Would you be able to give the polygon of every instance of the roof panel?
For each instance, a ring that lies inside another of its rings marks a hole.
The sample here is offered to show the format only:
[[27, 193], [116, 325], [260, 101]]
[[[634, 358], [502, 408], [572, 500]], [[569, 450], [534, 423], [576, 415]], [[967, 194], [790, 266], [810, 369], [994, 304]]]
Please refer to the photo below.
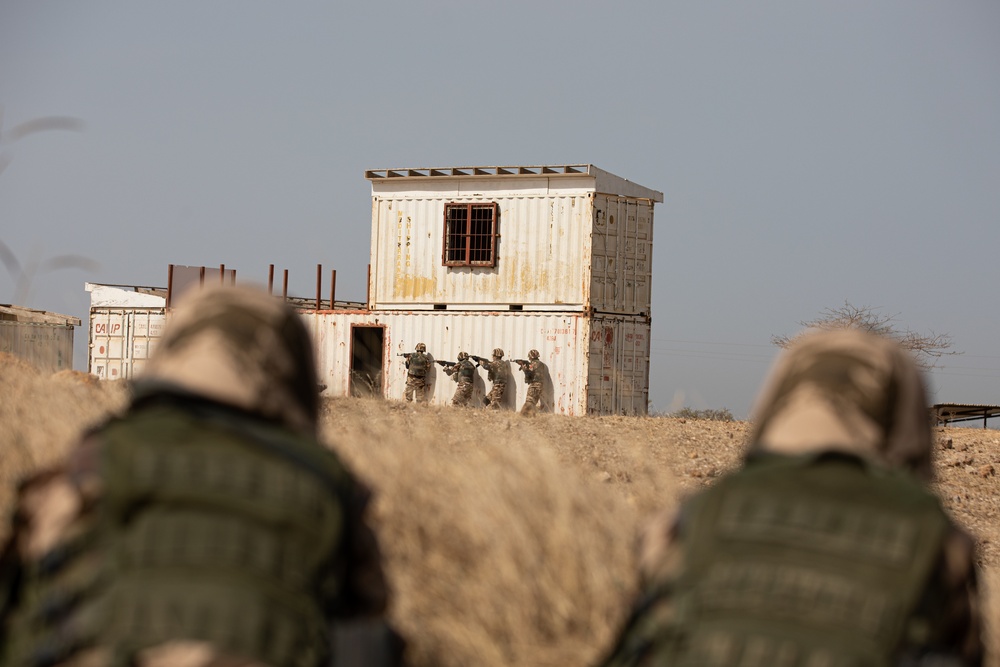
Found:
[[365, 171], [365, 178], [373, 183], [394, 180], [406, 179], [428, 181], [443, 179], [492, 177], [497, 178], [523, 178], [543, 176], [547, 178], [559, 178], [589, 176], [593, 178], [596, 185], [596, 189], [602, 193], [650, 200], [656, 202], [663, 202], [663, 193], [640, 185], [589, 164], [558, 164], [552, 165], [462, 166], [429, 168], [425, 167], [413, 168], [374, 169]]

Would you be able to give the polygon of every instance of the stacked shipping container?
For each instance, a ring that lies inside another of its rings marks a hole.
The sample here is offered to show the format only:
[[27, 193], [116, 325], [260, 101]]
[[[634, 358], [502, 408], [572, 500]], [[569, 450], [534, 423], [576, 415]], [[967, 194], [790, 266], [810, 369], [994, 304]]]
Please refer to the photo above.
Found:
[[[588, 165], [381, 170], [366, 172], [372, 184], [371, 265], [367, 308], [300, 309], [314, 337], [322, 382], [330, 395], [372, 395], [400, 398], [407, 378], [401, 356], [422, 341], [436, 359], [455, 361], [459, 350], [487, 357], [496, 346], [505, 349], [507, 359], [525, 358], [530, 349], [538, 349], [546, 370], [542, 401], [544, 409], [563, 414], [646, 414], [648, 397], [653, 204], [664, 200], [660, 194]], [[166, 318], [162, 290], [88, 285], [91, 292], [91, 371], [105, 378], [130, 377], [141, 370]], [[453, 266], [446, 261], [446, 208], [467, 202], [495, 209], [495, 255], [490, 266]], [[433, 402], [449, 401], [455, 387], [436, 365], [429, 384]], [[526, 389], [513, 364], [505, 408], [516, 409], [524, 399]], [[477, 401], [489, 390], [481, 377], [473, 393]]]

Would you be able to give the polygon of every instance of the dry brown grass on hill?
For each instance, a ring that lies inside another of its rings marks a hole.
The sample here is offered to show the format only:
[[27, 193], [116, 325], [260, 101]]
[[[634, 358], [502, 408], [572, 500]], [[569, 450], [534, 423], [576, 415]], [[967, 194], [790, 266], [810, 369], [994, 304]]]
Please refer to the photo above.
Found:
[[[571, 446], [567, 420], [549, 415], [526, 421], [514, 415], [436, 407], [406, 408], [399, 404], [344, 399], [326, 402], [326, 434], [346, 460], [378, 491], [375, 516], [391, 582], [397, 594], [392, 616], [410, 642], [414, 665], [586, 665], [596, 659], [625, 613], [625, 602], [634, 588], [631, 538], [639, 515], [632, 505], [657, 506], [673, 494], [670, 474], [636, 458], [641, 444], [620, 439], [604, 450], [596, 445], [610, 434], [602, 428], [584, 435], [585, 446], [578, 451], [549, 446], [550, 441]], [[643, 478], [635, 496], [611, 490], [609, 479]], [[577, 421], [579, 427], [597, 424]]]
[[[0, 508], [5, 516], [16, 482], [28, 472], [47, 466], [58, 460], [83, 429], [87, 428], [125, 405], [127, 396], [123, 384], [114, 382], [98, 383], [89, 374], [65, 371], [50, 376], [42, 374], [34, 367], [22, 360], [6, 353], [0, 353], [0, 458]], [[6, 524], [0, 524], [0, 537], [6, 534]]]
[[[390, 616], [408, 638], [412, 665], [542, 666], [591, 664], [609, 643], [634, 587], [632, 547], [638, 526], [654, 511], [673, 507], [680, 495], [701, 488], [738, 464], [747, 428], [747, 423], [622, 417], [574, 418], [546, 415], [527, 420], [514, 414], [344, 398], [324, 401], [323, 435], [376, 492], [373, 521], [383, 546], [387, 574], [395, 590]], [[14, 478], [60, 457], [79, 429], [122, 407], [125, 389], [112, 383], [91, 386], [73, 373], [47, 377], [0, 360], [0, 510], [6, 514]], [[1000, 433], [975, 429], [938, 429], [937, 489], [956, 518], [981, 539], [988, 628], [1000, 628], [1000, 524], [998, 510], [1000, 471]], [[1000, 667], [1000, 632], [989, 632], [987, 667]]]

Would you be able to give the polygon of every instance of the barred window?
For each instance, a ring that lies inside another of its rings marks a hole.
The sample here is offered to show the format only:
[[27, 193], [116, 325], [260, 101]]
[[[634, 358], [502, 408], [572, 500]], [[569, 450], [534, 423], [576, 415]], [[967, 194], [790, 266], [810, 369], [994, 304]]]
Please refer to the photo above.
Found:
[[486, 266], [491, 267], [496, 265], [496, 242], [498, 235], [498, 205], [494, 203], [450, 203], [445, 205], [444, 218], [444, 239], [443, 262], [445, 266]]

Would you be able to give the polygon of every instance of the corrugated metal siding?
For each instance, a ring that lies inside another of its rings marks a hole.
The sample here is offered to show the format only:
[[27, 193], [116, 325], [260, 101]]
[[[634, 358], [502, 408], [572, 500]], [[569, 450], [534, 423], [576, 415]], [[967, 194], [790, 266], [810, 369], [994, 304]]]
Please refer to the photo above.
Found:
[[74, 327], [65, 325], [27, 322], [0, 321], [0, 352], [6, 352], [28, 361], [44, 373], [72, 369]]
[[[544, 366], [543, 410], [568, 415], [601, 414], [646, 414], [648, 397], [649, 325], [648, 318], [540, 313], [408, 311], [306, 311], [301, 314], [314, 339], [320, 380], [331, 397], [352, 395], [352, 383], [368, 382], [380, 397], [401, 399], [407, 374], [400, 353], [411, 352], [418, 342], [425, 342], [433, 359], [455, 361], [460, 350], [488, 358], [496, 346], [505, 350], [505, 359], [526, 358], [529, 350], [538, 349]], [[140, 373], [161, 334], [166, 318], [163, 308], [91, 308], [90, 372], [107, 379], [131, 378]], [[433, 403], [448, 404], [456, 386], [437, 364], [430, 375], [430, 398]], [[518, 410], [527, 394], [522, 373], [511, 363], [505, 409]], [[479, 407], [489, 387], [485, 371], [478, 371], [472, 405]], [[372, 371], [360, 376], [355, 367], [356, 359], [369, 351], [357, 349], [359, 345], [371, 345]]]
[[[593, 224], [593, 200], [590, 194], [554, 195], [512, 195], [497, 193], [471, 197], [467, 194], [421, 197], [409, 193], [390, 198], [380, 197], [373, 200], [373, 256], [371, 298], [374, 309], [410, 309], [417, 305], [447, 304], [450, 309], [467, 305], [506, 306], [510, 304], [558, 307], [562, 310], [581, 311], [586, 309], [590, 277], [590, 247]], [[496, 266], [491, 268], [445, 267], [442, 261], [445, 204], [465, 201], [496, 201], [500, 207], [499, 235]]]
[[161, 335], [166, 319], [165, 308], [107, 308], [91, 308], [90, 319], [89, 371], [103, 379], [120, 379], [133, 377], [141, 371]]
[[590, 305], [598, 312], [626, 314], [649, 314], [651, 302], [651, 275], [653, 206], [652, 202], [598, 194], [595, 199], [595, 218], [592, 255], [592, 275]]
[[[426, 311], [398, 312], [357, 311], [353, 312], [324, 312], [304, 314], [311, 327], [316, 344], [321, 378], [331, 396], [351, 395], [352, 327], [381, 327], [383, 332], [382, 377], [375, 379], [385, 397], [402, 399], [406, 376], [403, 360], [397, 354], [412, 351], [417, 343], [424, 342], [433, 359], [455, 361], [460, 350], [488, 358], [496, 346], [505, 350], [505, 359], [526, 358], [529, 349], [538, 349], [547, 372], [542, 398], [546, 410], [567, 415], [586, 414], [586, 394], [588, 339], [587, 318], [580, 315], [532, 313], [471, 313]], [[449, 403], [456, 386], [437, 364], [429, 377], [431, 402], [442, 404]], [[512, 364], [504, 408], [518, 410], [523, 403], [526, 391], [522, 373]], [[485, 371], [480, 371], [474, 387], [473, 405], [482, 406], [482, 398], [489, 389]]]
[[589, 320], [588, 350], [589, 360], [588, 396], [587, 414], [614, 414], [645, 415], [648, 411], [650, 324], [646, 318], [612, 317], [596, 317]]

